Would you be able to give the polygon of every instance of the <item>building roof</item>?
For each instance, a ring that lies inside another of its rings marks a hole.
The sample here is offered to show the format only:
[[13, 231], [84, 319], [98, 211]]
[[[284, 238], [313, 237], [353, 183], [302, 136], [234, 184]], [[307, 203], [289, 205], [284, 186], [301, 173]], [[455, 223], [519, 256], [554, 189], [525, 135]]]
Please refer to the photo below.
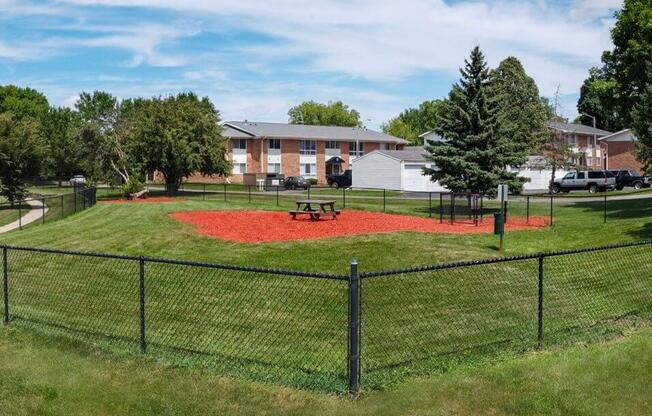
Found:
[[279, 138], [324, 140], [374, 142], [387, 143], [408, 144], [406, 140], [383, 133], [364, 128], [354, 127], [325, 126], [305, 125], [281, 123], [256, 122], [242, 121], [228, 121], [223, 124], [224, 131], [223, 133], [226, 137], [233, 138]]
[[565, 133], [575, 133], [589, 135], [606, 136], [611, 134], [611, 132], [603, 130], [580, 124], [572, 123], [568, 123], [556, 121], [548, 122], [548, 127], [555, 130], [559, 130]]
[[406, 147], [402, 150], [379, 150], [375, 151], [391, 157], [402, 161], [421, 162], [425, 162], [426, 160], [425, 156], [426, 152], [424, 147]]
[[612, 141], [616, 142], [617, 141], [634, 141], [638, 140], [631, 130], [632, 129], [625, 129], [620, 131], [619, 131], [603, 137], [599, 138], [599, 141], [611, 142]]

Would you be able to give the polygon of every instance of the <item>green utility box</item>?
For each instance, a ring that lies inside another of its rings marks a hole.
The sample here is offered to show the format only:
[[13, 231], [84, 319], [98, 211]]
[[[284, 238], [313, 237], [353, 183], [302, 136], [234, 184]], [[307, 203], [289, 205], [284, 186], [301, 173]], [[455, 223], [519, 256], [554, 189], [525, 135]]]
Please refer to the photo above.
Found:
[[494, 234], [496, 235], [500, 235], [504, 234], [504, 216], [502, 212], [498, 213], [494, 213]]

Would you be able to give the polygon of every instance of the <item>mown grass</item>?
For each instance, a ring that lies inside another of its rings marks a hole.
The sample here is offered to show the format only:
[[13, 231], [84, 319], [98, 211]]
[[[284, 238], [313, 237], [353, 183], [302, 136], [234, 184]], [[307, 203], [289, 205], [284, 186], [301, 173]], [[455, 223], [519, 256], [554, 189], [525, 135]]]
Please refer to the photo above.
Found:
[[0, 204], [0, 227], [18, 220], [20, 215], [24, 215], [28, 213], [32, 208], [32, 207], [27, 204], [21, 204], [20, 211], [18, 205], [12, 206], [8, 204]]
[[650, 398], [652, 363], [652, 331], [646, 329], [609, 342], [529, 354], [519, 358], [455, 369], [445, 373], [404, 383], [391, 391], [366, 393], [356, 402], [346, 398], [224, 378], [206, 372], [163, 366], [144, 357], [120, 358], [102, 353], [87, 345], [58, 337], [47, 337], [10, 327], [0, 328], [0, 407], [6, 415], [110, 415], [299, 415], [314, 414], [338, 416], [369, 415], [534, 415], [576, 414], [581, 415], [641, 415], [649, 413], [652, 403]]
[[[344, 390], [346, 342], [346, 284], [267, 275], [154, 265], [146, 267], [151, 353], [163, 360], [177, 365], [209, 367], [222, 374], [329, 391]], [[532, 349], [536, 344], [536, 263], [527, 261], [488, 267], [424, 273], [365, 281], [363, 295], [363, 387], [382, 390], [413, 376], [428, 374], [503, 352], [516, 353]], [[168, 212], [201, 209], [289, 209], [295, 197], [284, 196], [278, 202], [265, 196], [232, 193], [225, 202], [217, 195], [187, 194], [184, 200], [172, 203], [99, 205], [71, 217], [0, 237], [1, 243], [176, 258], [234, 264], [347, 274], [350, 258], [357, 257], [363, 271], [367, 271], [497, 255], [495, 235], [437, 235], [421, 233], [380, 234], [288, 243], [234, 244], [195, 234], [193, 229], [169, 219]], [[117, 352], [138, 352], [138, 264], [132, 261], [103, 261], [11, 251], [10, 264], [12, 311], [16, 323], [52, 333], [64, 333], [92, 341]], [[628, 249], [601, 255], [560, 257], [546, 265], [549, 300], [545, 333], [548, 345], [620, 334], [631, 320], [646, 322], [652, 283], [648, 248]], [[652, 216], [650, 200], [610, 202], [608, 223], [602, 224], [602, 204], [588, 203], [555, 206], [555, 227], [507, 234], [507, 254], [518, 254], [635, 240], [649, 235]], [[422, 200], [394, 201], [385, 211], [425, 216], [430, 215]], [[382, 210], [376, 199], [358, 198], [346, 206]], [[545, 215], [549, 208], [545, 203], [531, 203], [530, 215]], [[524, 215], [524, 203], [512, 200], [509, 215]]]

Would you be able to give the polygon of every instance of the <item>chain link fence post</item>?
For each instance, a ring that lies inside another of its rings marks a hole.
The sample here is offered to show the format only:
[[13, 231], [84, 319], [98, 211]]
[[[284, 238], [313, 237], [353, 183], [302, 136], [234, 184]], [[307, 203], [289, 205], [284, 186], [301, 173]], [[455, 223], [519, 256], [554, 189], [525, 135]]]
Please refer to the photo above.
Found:
[[61, 211], [60, 218], [64, 218], [64, 195], [61, 195], [60, 199], [61, 207]]
[[140, 353], [145, 354], [147, 349], [146, 336], [145, 311], [145, 260], [141, 257], [139, 261], [139, 313], [140, 335]]
[[22, 199], [18, 201], [18, 215], [19, 229], [22, 230], [22, 205], [23, 201]]
[[8, 249], [5, 245], [2, 250], [3, 254], [3, 302], [4, 306], [3, 317], [3, 321], [5, 325], [9, 325], [9, 295], [8, 272]]
[[530, 196], [527, 196], [526, 199], [526, 224], [529, 224], [530, 212]]
[[46, 223], [45, 222], [45, 197], [42, 197], [42, 201], [41, 199], [42, 205], [42, 224]]
[[553, 202], [554, 198], [553, 195], [550, 195], [550, 226], [554, 225], [553, 224]]
[[603, 223], [605, 223], [606, 225], [607, 219], [607, 197], [606, 192], [605, 190], [604, 199], [603, 208], [604, 214]]
[[348, 330], [348, 384], [349, 392], [354, 398], [358, 395], [360, 388], [360, 305], [361, 301], [360, 292], [360, 281], [357, 260], [353, 259], [351, 263], [348, 289], [349, 303]]
[[538, 258], [538, 302], [537, 325], [537, 348], [541, 348], [543, 343], [543, 329], [544, 309], [543, 311], [544, 303], [544, 257], [542, 253]]
[[383, 188], [383, 212], [386, 212], [386, 189]]

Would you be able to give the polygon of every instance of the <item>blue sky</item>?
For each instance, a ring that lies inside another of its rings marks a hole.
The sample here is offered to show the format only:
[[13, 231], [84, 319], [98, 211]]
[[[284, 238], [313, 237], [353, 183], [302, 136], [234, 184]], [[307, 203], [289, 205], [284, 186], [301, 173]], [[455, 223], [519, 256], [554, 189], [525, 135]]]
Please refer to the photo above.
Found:
[[609, 36], [614, 11], [621, 6], [622, 0], [445, 1], [441, 0], [322, 0], [302, 1], [198, 0], [185, 2], [173, 0], [78, 0], [32, 1], [0, 0], [0, 83], [27, 86], [43, 91], [53, 105], [72, 105], [80, 91], [105, 90], [122, 97], [162, 95], [190, 90], [210, 97], [226, 120], [287, 121], [287, 109], [304, 100], [341, 100], [360, 111], [366, 125], [373, 129], [405, 108], [418, 105], [423, 100], [445, 97], [470, 49], [479, 43], [492, 67], [510, 54], [519, 58], [538, 85], [542, 95], [553, 96], [559, 84], [562, 101], [561, 112], [572, 119], [576, 114], [575, 106], [582, 81], [590, 67], [599, 64], [602, 51], [611, 47]]

